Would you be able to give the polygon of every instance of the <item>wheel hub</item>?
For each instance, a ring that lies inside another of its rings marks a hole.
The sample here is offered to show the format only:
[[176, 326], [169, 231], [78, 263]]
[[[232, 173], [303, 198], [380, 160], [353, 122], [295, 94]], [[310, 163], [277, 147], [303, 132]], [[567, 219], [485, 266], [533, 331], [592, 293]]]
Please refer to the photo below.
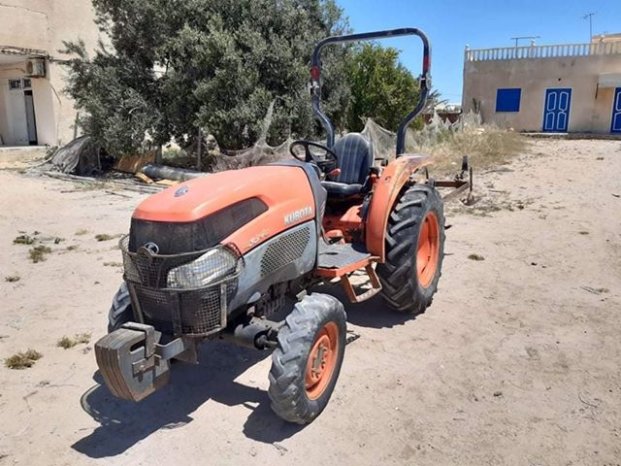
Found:
[[440, 232], [438, 218], [434, 212], [428, 212], [423, 221], [419, 234], [417, 249], [417, 254], [416, 261], [418, 282], [425, 288], [429, 286], [435, 277], [438, 263], [439, 254]]
[[320, 380], [322, 375], [326, 368], [326, 364], [329, 354], [330, 350], [329, 345], [330, 343], [328, 338], [324, 335], [316, 344], [313, 349], [315, 354], [313, 358], [311, 355], [312, 360], [312, 364], [310, 368], [310, 379], [315, 383]]
[[305, 387], [307, 396], [313, 400], [318, 398], [322, 395], [329, 383], [332, 377], [336, 363], [338, 346], [338, 328], [333, 322], [329, 322], [320, 331], [312, 347], [308, 357], [305, 374]]

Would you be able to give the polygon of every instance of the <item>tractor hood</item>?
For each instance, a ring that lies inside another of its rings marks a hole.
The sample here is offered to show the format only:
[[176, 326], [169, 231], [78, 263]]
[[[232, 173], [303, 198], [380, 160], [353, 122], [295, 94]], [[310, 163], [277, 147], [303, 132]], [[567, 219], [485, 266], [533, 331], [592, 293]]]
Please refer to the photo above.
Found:
[[307, 174], [302, 167], [271, 165], [224, 172], [195, 179], [167, 189], [146, 199], [138, 206], [133, 215], [130, 248], [135, 249], [150, 242], [160, 245], [161, 253], [177, 253], [203, 249], [218, 243], [233, 243], [243, 253], [285, 230], [314, 218], [316, 211], [314, 197]]

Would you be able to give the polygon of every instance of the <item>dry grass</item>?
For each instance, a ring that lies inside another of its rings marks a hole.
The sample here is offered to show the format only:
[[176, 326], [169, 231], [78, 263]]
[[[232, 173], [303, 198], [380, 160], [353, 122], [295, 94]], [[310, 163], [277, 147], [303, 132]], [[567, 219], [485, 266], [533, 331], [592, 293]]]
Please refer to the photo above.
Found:
[[93, 181], [83, 181], [74, 183], [74, 191], [101, 191], [107, 189], [111, 187], [111, 183], [109, 181], [101, 180], [97, 180]]
[[105, 262], [104, 261], [103, 266], [110, 267], [123, 267], [123, 263], [119, 262]]
[[31, 237], [32, 236], [25, 234], [23, 234], [18, 236], [13, 240], [13, 244], [30, 245], [31, 245], [35, 242], [35, 238]]
[[5, 277], [5, 281], [11, 283], [18, 282], [21, 278], [19, 275], [15, 274], [13, 274]]
[[95, 238], [98, 242], [102, 242], [112, 240], [120, 237], [123, 235], [115, 234], [117, 235], [103, 234], [97, 234], [96, 236], [95, 234]]
[[29, 256], [33, 263], [41, 262], [46, 260], [46, 255], [51, 253], [52, 249], [47, 246], [39, 245], [31, 248], [29, 252]]
[[77, 236], [80, 236], [85, 235], [89, 233], [89, 230], [85, 229], [80, 229], [75, 232], [76, 237]]
[[454, 173], [460, 169], [462, 156], [467, 155], [471, 165], [477, 170], [482, 170], [508, 163], [512, 157], [519, 155], [527, 149], [528, 143], [525, 137], [517, 133], [491, 126], [483, 126], [485, 127], [465, 128], [459, 131], [439, 130], [436, 134], [424, 136], [413, 151], [431, 155], [434, 161], [433, 172], [443, 174]]
[[42, 354], [34, 349], [29, 349], [25, 352], [20, 352], [15, 354], [11, 356], [5, 360], [5, 365], [7, 368], [19, 370], [29, 368], [33, 366], [35, 362], [41, 358]]
[[[433, 175], [437, 176], [454, 175], [461, 167], [462, 156], [468, 155], [471, 164], [477, 171], [507, 163], [511, 158], [524, 152], [528, 144], [527, 139], [518, 133], [493, 126], [480, 124], [480, 119], [468, 115], [459, 125], [455, 125], [451, 128], [441, 125], [429, 125], [419, 131], [409, 131], [407, 135], [407, 153], [430, 154], [434, 158]], [[230, 151], [229, 155], [208, 156], [204, 154], [203, 167], [209, 172], [218, 172], [268, 164], [276, 161], [290, 159], [287, 143], [277, 147], [272, 147], [258, 144], [254, 147], [243, 151]], [[373, 138], [376, 156], [383, 154], [390, 158], [394, 151], [395, 137], [385, 137], [377, 132], [369, 135]], [[195, 157], [177, 156], [166, 160], [168, 165], [194, 169], [196, 162]]]
[[80, 344], [87, 344], [90, 342], [91, 334], [89, 333], [83, 333], [81, 334], [77, 334], [72, 337], [64, 336], [57, 341], [57, 346], [65, 349], [69, 349]]
[[483, 261], [486, 259], [481, 255], [473, 253], [468, 256], [468, 259], [475, 261]]

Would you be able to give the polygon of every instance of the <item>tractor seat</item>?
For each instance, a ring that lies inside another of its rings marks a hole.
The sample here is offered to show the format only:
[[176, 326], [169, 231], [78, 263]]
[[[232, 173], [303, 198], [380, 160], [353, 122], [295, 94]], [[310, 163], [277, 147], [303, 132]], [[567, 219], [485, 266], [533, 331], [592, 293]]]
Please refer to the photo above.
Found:
[[322, 182], [322, 186], [326, 189], [329, 197], [338, 198], [345, 198], [360, 194], [364, 187], [371, 167], [373, 163], [373, 147], [370, 141], [359, 133], [349, 133], [338, 140], [332, 148], [338, 159], [338, 167], [341, 171], [336, 179]]

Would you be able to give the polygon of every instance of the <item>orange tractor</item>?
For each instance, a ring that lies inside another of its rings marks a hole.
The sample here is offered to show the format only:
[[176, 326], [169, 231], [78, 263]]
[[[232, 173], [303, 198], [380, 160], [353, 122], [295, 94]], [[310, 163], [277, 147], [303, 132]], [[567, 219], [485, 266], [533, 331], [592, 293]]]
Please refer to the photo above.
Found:
[[[312, 57], [311, 84], [313, 110], [327, 132], [327, 145], [296, 140], [290, 147], [295, 160], [215, 174], [185, 182], [144, 200], [133, 213], [129, 235], [121, 240], [125, 279], [115, 297], [109, 316], [109, 333], [95, 344], [97, 362], [106, 384], [114, 395], [138, 402], [168, 382], [171, 359], [196, 362], [199, 342], [220, 337], [260, 350], [273, 350], [269, 394], [274, 412], [287, 421], [303, 424], [310, 422], [324, 410], [335, 386], [343, 360], [346, 343], [346, 316], [343, 304], [333, 296], [307, 290], [338, 278], [351, 302], [359, 302], [380, 294], [388, 305], [401, 312], [420, 313], [430, 305], [440, 277], [445, 235], [443, 200], [436, 188], [453, 188], [452, 197], [470, 188], [465, 166], [455, 180], [442, 182], [429, 179], [426, 167], [431, 161], [425, 156], [403, 154], [407, 126], [424, 108], [429, 86], [430, 50], [426, 36], [415, 28], [327, 38], [318, 44]], [[376, 166], [372, 142], [356, 132], [335, 140], [335, 129], [320, 107], [321, 49], [329, 44], [416, 34], [422, 40], [424, 49], [419, 103], [398, 128], [396, 158], [385, 166]], [[356, 270], [365, 273], [371, 288], [360, 293], [349, 279]], [[275, 319], [289, 297], [296, 302], [284, 318]]]

